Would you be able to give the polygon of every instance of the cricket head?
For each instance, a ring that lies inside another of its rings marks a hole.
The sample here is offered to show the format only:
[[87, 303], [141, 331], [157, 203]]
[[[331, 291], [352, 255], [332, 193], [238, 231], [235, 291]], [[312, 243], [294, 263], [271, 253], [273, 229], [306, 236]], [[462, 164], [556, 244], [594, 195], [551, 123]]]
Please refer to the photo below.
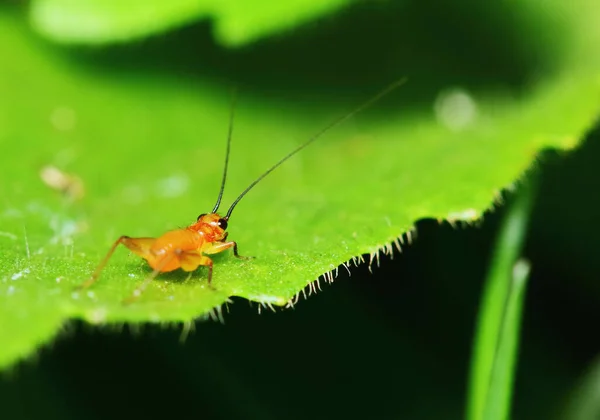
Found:
[[228, 226], [227, 218], [214, 213], [209, 213], [207, 214], [201, 214], [196, 221], [190, 228], [204, 234], [207, 237], [211, 238], [212, 241], [219, 241], [224, 239], [226, 235], [226, 230]]

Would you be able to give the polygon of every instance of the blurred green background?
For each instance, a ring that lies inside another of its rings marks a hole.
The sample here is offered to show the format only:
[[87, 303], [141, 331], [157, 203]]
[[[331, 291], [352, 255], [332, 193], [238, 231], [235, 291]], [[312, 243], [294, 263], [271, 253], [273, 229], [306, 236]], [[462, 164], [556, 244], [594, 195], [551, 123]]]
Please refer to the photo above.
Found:
[[[352, 269], [351, 277], [342, 269], [335, 283], [296, 305], [295, 310], [257, 313], [257, 305], [235, 298], [223, 323], [197, 322], [184, 344], [179, 343], [181, 325], [92, 327], [79, 321], [66, 324], [55, 342], [41, 349], [37, 356], [5, 372], [0, 382], [2, 418], [95, 418], [160, 415], [174, 417], [235, 418], [315, 417], [451, 419], [463, 417], [472, 340], [481, 289], [493, 251], [493, 243], [505, 206], [485, 215], [482, 225], [455, 227], [429, 219], [417, 222], [418, 239], [392, 260], [386, 257], [372, 275], [365, 265]], [[83, 29], [101, 27], [69, 13], [77, 9], [77, 1], [7, 2], [0, 9], [5, 25], [0, 35], [9, 39], [16, 28], [27, 33], [27, 39], [66, 68], [85, 68], [128, 82], [132, 93], [152, 83], [168, 85], [179, 79], [206, 90], [211, 98], [231, 86], [239, 86], [245, 97], [279, 96], [301, 104], [336, 100], [352, 104], [402, 75], [410, 79], [393, 105], [405, 110], [429, 107], [441, 89], [456, 85], [475, 92], [483, 90], [520, 98], [532, 84], [559, 71], [571, 59], [578, 71], [599, 61], [580, 56], [593, 49], [570, 50], [573, 30], [563, 30], [570, 8], [533, 1], [490, 5], [470, 0], [450, 5], [440, 2], [382, 2], [345, 5], [335, 2], [322, 6], [300, 2], [279, 17], [232, 6], [189, 10], [157, 24], [140, 25], [134, 8], [113, 12], [132, 17], [117, 27], [110, 27], [93, 43]], [[600, 384], [587, 378], [597, 366], [598, 268], [598, 164], [600, 131], [591, 131], [580, 148], [568, 154], [547, 150], [538, 158], [541, 181], [524, 254], [533, 267], [526, 300], [512, 418], [592, 419], [600, 415], [600, 398], [593, 397]], [[90, 138], [91, 147], [127, 147], [127, 140]], [[16, 90], [23, 91], [17, 71], [9, 75]], [[19, 158], [5, 158], [5, 168], [17, 168]], [[91, 16], [102, 17], [102, 9], [89, 2]], [[35, 152], [52, 151], [55, 145], [42, 143]], [[16, 49], [2, 52], [3, 61], [20, 52]], [[316, 110], [297, 117], [303, 122], [318, 114]], [[110, 190], [100, 173], [99, 192]], [[151, 220], [163, 223], [165, 214], [153, 214]], [[22, 72], [36, 72], [35, 59]], [[104, 2], [107, 15], [110, 22], [111, 2]], [[256, 3], [256, 10], [269, 10], [269, 6]], [[166, 153], [167, 164], [178, 163]], [[503, 194], [509, 204], [513, 193]], [[117, 152], [111, 165], [119, 165]], [[97, 125], [110, 124], [98, 117]], [[583, 13], [580, 20], [595, 18]]]

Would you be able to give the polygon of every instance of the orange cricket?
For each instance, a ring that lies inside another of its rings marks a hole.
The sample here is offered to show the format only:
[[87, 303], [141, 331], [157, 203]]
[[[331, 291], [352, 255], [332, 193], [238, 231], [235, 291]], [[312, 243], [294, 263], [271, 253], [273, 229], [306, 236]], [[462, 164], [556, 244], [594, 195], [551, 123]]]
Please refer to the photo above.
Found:
[[138, 298], [148, 285], [158, 274], [175, 270], [179, 268], [189, 272], [194, 271], [200, 266], [208, 267], [207, 283], [211, 284], [213, 269], [213, 262], [208, 255], [216, 254], [232, 248], [234, 256], [241, 259], [248, 259], [254, 257], [243, 257], [238, 254], [238, 247], [236, 241], [227, 241], [228, 234], [226, 231], [232, 211], [242, 198], [260, 181], [287, 160], [316, 140], [328, 131], [374, 103], [388, 93], [404, 83], [404, 78], [394, 83], [349, 113], [335, 120], [308, 140], [285, 156], [250, 184], [236, 199], [232, 204], [223, 218], [217, 212], [219, 208], [224, 189], [227, 173], [233, 127], [235, 105], [232, 105], [231, 111], [224, 169], [220, 190], [216, 203], [211, 213], [201, 214], [194, 223], [186, 228], [169, 231], [157, 238], [146, 237], [138, 238], [123, 236], [117, 239], [89, 279], [79, 286], [78, 290], [88, 288], [98, 280], [100, 274], [118, 246], [122, 244], [136, 254], [145, 259], [153, 270], [151, 274], [137, 287], [129, 298], [125, 299], [123, 303], [129, 303]]

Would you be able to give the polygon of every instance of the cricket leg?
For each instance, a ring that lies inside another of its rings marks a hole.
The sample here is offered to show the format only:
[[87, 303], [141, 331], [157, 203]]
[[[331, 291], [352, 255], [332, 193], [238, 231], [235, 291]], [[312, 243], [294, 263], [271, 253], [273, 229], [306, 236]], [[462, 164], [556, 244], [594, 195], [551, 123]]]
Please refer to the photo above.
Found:
[[154, 242], [155, 238], [133, 238], [126, 236], [120, 236], [113, 244], [106, 255], [93, 273], [90, 278], [77, 287], [76, 290], [86, 289], [92, 285], [98, 280], [99, 276], [106, 265], [119, 245], [122, 244], [138, 255], [144, 258], [148, 255], [151, 244]]
[[133, 302], [139, 298], [143, 292], [147, 287], [162, 271], [173, 259], [181, 255], [182, 251], [176, 248], [175, 250], [164, 257], [164, 258], [156, 267], [146, 278], [133, 292], [129, 297], [123, 300], [122, 304], [129, 304]]
[[233, 253], [235, 257], [240, 259], [247, 260], [255, 258], [251, 256], [243, 256], [239, 255], [238, 250], [238, 245], [234, 240], [229, 242], [214, 242], [207, 245], [201, 251], [206, 254], [216, 254], [224, 251], [228, 249], [233, 247]]
[[196, 270], [200, 266], [204, 266], [208, 267], [208, 284], [211, 284], [213, 269], [213, 261], [208, 256], [202, 255], [202, 251], [189, 251], [183, 252], [180, 256], [180, 261], [181, 267], [184, 271], [188, 271], [190, 272]]

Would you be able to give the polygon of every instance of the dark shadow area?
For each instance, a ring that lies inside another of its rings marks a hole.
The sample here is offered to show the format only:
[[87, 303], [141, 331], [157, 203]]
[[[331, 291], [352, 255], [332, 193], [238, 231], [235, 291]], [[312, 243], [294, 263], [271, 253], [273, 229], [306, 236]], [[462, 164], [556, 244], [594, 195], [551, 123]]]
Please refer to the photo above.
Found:
[[[409, 81], [398, 101], [416, 106], [422, 103], [429, 104], [441, 88], [458, 85], [474, 91], [481, 89], [509, 90], [516, 95], [539, 77], [553, 73], [557, 64], [547, 50], [549, 33], [531, 29], [545, 26], [543, 9], [527, 14], [507, 3], [483, 3], [475, 1], [452, 3], [429, 0], [427, 5], [417, 2], [357, 3], [338, 13], [239, 48], [225, 48], [214, 42], [212, 20], [207, 20], [163, 34], [129, 43], [98, 47], [74, 47], [62, 51], [70, 59], [107, 74], [116, 73], [121, 77], [129, 71], [139, 76], [145, 72], [162, 73], [169, 77], [209, 80], [226, 85], [239, 86], [243, 91], [261, 94], [282, 94], [291, 100], [306, 98], [329, 100], [343, 93], [351, 98], [368, 95], [395, 80], [406, 77]], [[559, 31], [554, 22], [548, 22], [547, 26]]]

